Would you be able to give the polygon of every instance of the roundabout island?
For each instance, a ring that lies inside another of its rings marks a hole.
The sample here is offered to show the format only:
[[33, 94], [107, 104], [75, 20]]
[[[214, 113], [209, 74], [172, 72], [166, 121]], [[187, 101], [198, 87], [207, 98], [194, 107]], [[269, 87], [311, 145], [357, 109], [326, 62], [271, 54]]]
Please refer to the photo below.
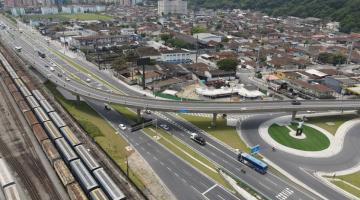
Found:
[[294, 122], [288, 125], [283, 125], [275, 123], [268, 128], [268, 132], [272, 139], [278, 143], [287, 147], [299, 150], [308, 151], [320, 151], [326, 149], [330, 146], [330, 141], [328, 137], [319, 130], [304, 124], [303, 129], [303, 133], [300, 135], [296, 135], [297, 126]]

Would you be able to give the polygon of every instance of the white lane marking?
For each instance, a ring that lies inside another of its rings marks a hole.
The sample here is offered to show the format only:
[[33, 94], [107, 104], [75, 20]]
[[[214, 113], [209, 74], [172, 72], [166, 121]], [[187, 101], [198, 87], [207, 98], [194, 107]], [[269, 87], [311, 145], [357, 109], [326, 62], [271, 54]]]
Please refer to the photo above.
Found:
[[225, 198], [219, 195], [216, 196], [223, 200], [227, 200]]
[[294, 193], [294, 191], [288, 188], [286, 188], [283, 190], [277, 195], [275, 197], [280, 200], [285, 200]]
[[161, 165], [165, 165], [164, 164], [161, 160], [160, 163]]
[[172, 169], [168, 167], [166, 167], [171, 173], [172, 171]]
[[206, 190], [207, 191], [205, 191], [201, 194], [204, 195], [208, 192], [215, 188], [217, 185], [216, 183], [215, 185], [214, 185]]
[[157, 161], [159, 159], [157, 157], [153, 156], [153, 159]]
[[260, 182], [258, 183], [268, 190], [271, 191], [272, 189], [264, 184]]
[[277, 186], [278, 184], [271, 180], [267, 177], [265, 179], [269, 182]]

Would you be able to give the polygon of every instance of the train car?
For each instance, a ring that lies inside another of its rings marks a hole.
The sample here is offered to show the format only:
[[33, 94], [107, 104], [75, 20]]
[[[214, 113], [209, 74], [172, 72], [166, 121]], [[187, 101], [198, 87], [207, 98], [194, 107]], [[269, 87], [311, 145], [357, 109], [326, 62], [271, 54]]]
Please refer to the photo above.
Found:
[[40, 143], [45, 140], [48, 139], [49, 139], [49, 138], [42, 126], [39, 124], [37, 124], [33, 126], [32, 129], [33, 132], [35, 136], [39, 143]]
[[9, 74], [12, 79], [17, 79], [20, 77], [15, 73], [17, 72], [11, 71], [10, 70]]
[[74, 177], [67, 166], [66, 165], [63, 160], [56, 160], [53, 165], [55, 170], [57, 174], [64, 186], [68, 185], [76, 181]]
[[3, 189], [4, 188], [13, 184], [15, 184], [15, 180], [9, 169], [7, 164], [4, 158], [0, 158], [0, 185]]
[[38, 108], [34, 108], [35, 115], [37, 116], [38, 120], [42, 123], [49, 121], [50, 121], [50, 118], [48, 116], [41, 107], [36, 107]]
[[40, 106], [36, 99], [32, 96], [28, 96], [27, 98], [26, 96], [26, 99], [32, 109], [34, 109], [40, 107]]
[[[30, 90], [34, 89], [33, 86], [33, 81], [26, 75], [24, 74], [26, 73], [19, 73], [17, 74], [21, 77], [20, 78], [23, 82]], [[21, 74], [23, 75], [20, 75]]]
[[[26, 86], [22, 87], [19, 88], [19, 89], [21, 93], [24, 97], [27, 97], [32, 95]], [[19, 79], [14, 79], [17, 80]]]
[[25, 101], [20, 101], [18, 102], [17, 103], [17, 104], [19, 108], [21, 111], [21, 112], [25, 113], [23, 112], [31, 111], [31, 109]]
[[49, 137], [54, 141], [58, 139], [63, 137], [62, 135], [52, 121], [48, 121], [43, 123], [44, 127], [47, 132]]
[[39, 100], [39, 102], [42, 107], [45, 111], [47, 113], [54, 112], [55, 110], [50, 104], [47, 100]]
[[122, 200], [126, 199], [126, 196], [124, 194], [111, 178], [105, 171], [103, 168], [96, 169], [98, 170], [93, 171], [93, 173], [95, 177], [98, 181], [100, 183], [101, 187], [111, 200]]
[[39, 101], [46, 100], [45, 98], [39, 90], [32, 90], [32, 93], [35, 98]]
[[74, 147], [81, 144], [82, 142], [77, 138], [73, 132], [68, 126], [63, 126], [65, 127], [60, 128], [60, 130], [63, 135], [72, 147]]
[[18, 90], [15, 84], [11, 83], [12, 84], [7, 85], [8, 89], [10, 92], [14, 92], [18, 91]]
[[109, 200], [109, 199], [103, 191], [103, 190], [99, 188], [97, 189], [96, 189], [90, 192], [89, 197], [90, 195], [91, 200]]
[[12, 92], [11, 94], [14, 98], [15, 102], [20, 102], [18, 101], [24, 100], [24, 99], [20, 92]]
[[13, 79], [15, 83], [18, 88], [25, 87], [25, 86], [22, 80], [20, 79]]
[[66, 141], [64, 138], [60, 138], [56, 140], [55, 139], [55, 144], [62, 156], [66, 163], [70, 163], [72, 161], [76, 159], [78, 159], [78, 157], [74, 151], [71, 147]]
[[15, 84], [11, 78], [9, 77], [7, 77], [3, 79], [5, 84], [6, 86], [7, 84], [7, 86], [11, 84]]
[[84, 146], [85, 145], [79, 145], [75, 147], [75, 151], [77, 152], [79, 156], [87, 167], [91, 172], [101, 167], [101, 166], [87, 150]]
[[5, 188], [3, 190], [4, 195], [6, 200], [21, 200], [19, 192], [16, 184], [14, 184], [9, 186], [8, 186]]
[[67, 185], [67, 191], [71, 200], [88, 200], [87, 196], [86, 195], [78, 183], [73, 183], [69, 185]]
[[61, 157], [59, 153], [53, 144], [50, 140], [44, 140], [42, 143], [42, 148], [46, 155], [52, 165], [53, 165], [55, 161], [61, 159]]
[[39, 124], [39, 122], [36, 117], [32, 111], [28, 111], [24, 112], [24, 115], [26, 120], [31, 127], [37, 124]]
[[96, 181], [87, 169], [83, 163], [80, 159], [79, 159], [72, 161], [70, 164], [71, 169], [75, 176], [86, 193], [90, 193], [93, 189], [95, 189], [99, 187], [98, 183]]
[[50, 118], [51, 118], [57, 127], [60, 128], [66, 126], [66, 124], [57, 112], [52, 112], [50, 113], [49, 114]]

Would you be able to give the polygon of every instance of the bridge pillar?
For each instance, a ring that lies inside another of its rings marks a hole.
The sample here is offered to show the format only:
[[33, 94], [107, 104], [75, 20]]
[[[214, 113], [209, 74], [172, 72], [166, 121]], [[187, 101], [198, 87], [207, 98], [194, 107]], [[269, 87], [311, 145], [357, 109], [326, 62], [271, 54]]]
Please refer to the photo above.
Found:
[[80, 103], [80, 95], [77, 94], [76, 97], [76, 102], [79, 103]]
[[216, 127], [217, 113], [213, 113], [213, 116], [211, 124], [212, 127]]
[[137, 109], [137, 121], [140, 122], [141, 122], [141, 109]]
[[291, 121], [295, 121], [296, 117], [297, 111], [292, 111], [292, 116]]

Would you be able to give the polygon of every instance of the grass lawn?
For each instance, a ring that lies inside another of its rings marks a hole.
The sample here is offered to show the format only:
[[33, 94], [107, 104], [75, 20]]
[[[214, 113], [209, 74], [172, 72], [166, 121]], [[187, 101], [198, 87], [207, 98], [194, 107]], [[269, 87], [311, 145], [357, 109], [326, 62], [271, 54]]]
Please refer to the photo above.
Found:
[[157, 129], [156, 131], [154, 127], [152, 128], [144, 128], [145, 133], [152, 137], [157, 136], [161, 137], [156, 141], [163, 145], [173, 153], [187, 162], [192, 166], [204, 173], [213, 179], [218, 183], [231, 190], [232, 188], [222, 177], [219, 173], [217, 167], [212, 163], [208, 160], [193, 150], [183, 143], [178, 140], [169, 133], [161, 129]]
[[226, 119], [220, 118], [217, 119], [216, 127], [215, 128], [211, 127], [211, 124], [212, 118], [203, 117], [195, 116], [187, 114], [179, 114], [180, 116], [211, 135], [223, 142], [227, 144], [233, 148], [238, 149], [245, 152], [249, 152], [249, 149], [239, 136], [234, 127], [230, 127], [226, 125]]
[[360, 188], [360, 172], [357, 172], [352, 174], [340, 176], [336, 176], [337, 179], [340, 179], [349, 183], [355, 186]]
[[60, 21], [75, 20], [83, 21], [90, 20], [94, 20], [109, 21], [113, 19], [111, 16], [106, 15], [98, 13], [75, 13], [71, 14], [63, 13], [60, 13], [58, 14], [37, 15], [27, 15], [26, 18], [29, 18], [34, 20], [43, 19], [62, 20]]
[[[272, 124], [268, 130], [268, 131], [271, 137], [279, 143], [292, 148], [300, 150], [309, 151], [319, 151], [327, 148], [330, 144], [330, 142], [328, 138], [323, 134], [315, 129], [312, 128], [305, 125], [303, 127], [304, 132], [302, 133], [306, 135], [306, 139], [296, 139], [293, 137], [289, 135], [289, 131], [287, 127], [283, 126], [280, 126], [276, 124]], [[295, 125], [291, 125], [290, 127], [295, 130], [296, 130], [296, 126]]]
[[[84, 102], [78, 102], [70, 100], [66, 100], [62, 95], [56, 88], [57, 87], [49, 82], [48, 81], [45, 85], [53, 94], [56, 99], [76, 120], [87, 133], [93, 138], [96, 143], [100, 145], [103, 150], [118, 164], [123, 171], [126, 171], [126, 162], [125, 164], [127, 153], [125, 147], [129, 145], [124, 139], [115, 134], [116, 130], [111, 127], [102, 117], [87, 104]], [[143, 184], [133, 171], [130, 168], [129, 171], [130, 178], [141, 190], [145, 189], [145, 186]]]
[[113, 109], [120, 113], [128, 119], [134, 122], [137, 122], [137, 113], [136, 113], [131, 110], [130, 109], [118, 104], [113, 104], [112, 102], [111, 106]]
[[356, 115], [348, 114], [349, 115], [334, 116], [330, 116], [312, 117], [308, 118], [308, 122], [307, 120], [306, 123], [309, 123], [317, 126], [326, 130], [332, 134], [335, 135], [335, 134], [337, 130], [341, 125], [347, 121], [348, 121], [357, 117]]
[[360, 190], [357, 189], [343, 182], [339, 181], [330, 181], [338, 187], [354, 195], [355, 196], [360, 198]]

